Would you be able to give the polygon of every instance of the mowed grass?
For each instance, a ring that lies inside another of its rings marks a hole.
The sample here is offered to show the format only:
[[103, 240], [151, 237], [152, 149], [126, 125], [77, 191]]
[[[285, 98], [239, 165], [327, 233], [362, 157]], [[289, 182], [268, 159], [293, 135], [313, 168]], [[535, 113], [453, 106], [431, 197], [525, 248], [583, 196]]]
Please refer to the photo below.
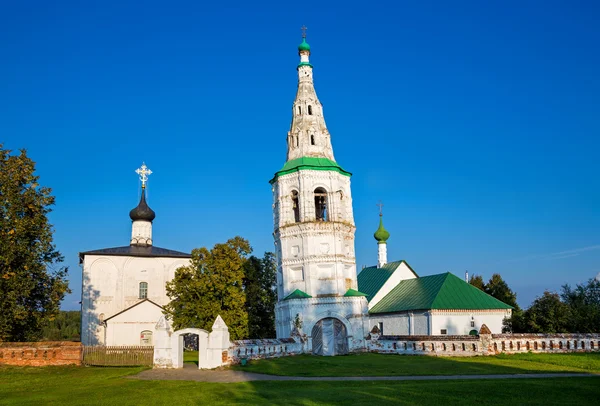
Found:
[[600, 393], [600, 378], [592, 377], [537, 379], [419, 381], [396, 382], [390, 381], [335, 382], [311, 381], [264, 381], [227, 384], [220, 384], [185, 381], [148, 381], [128, 378], [142, 368], [54, 367], [37, 368], [27, 367], [0, 367], [0, 405], [186, 405], [206, 403], [212, 405], [234, 404], [271, 405], [331, 405], [335, 404], [370, 405], [394, 404], [399, 405], [462, 405], [467, 404], [490, 405], [546, 405], [550, 404], [573, 405], [598, 404]]
[[530, 353], [510, 355], [467, 357], [434, 357], [365, 353], [345, 356], [325, 357], [307, 355], [250, 361], [246, 366], [236, 365], [231, 368], [236, 370], [283, 376], [325, 377], [338, 376], [383, 376], [438, 375], [508, 374], [555, 373], [563, 372], [600, 373], [600, 353], [544, 354], [534, 354]]

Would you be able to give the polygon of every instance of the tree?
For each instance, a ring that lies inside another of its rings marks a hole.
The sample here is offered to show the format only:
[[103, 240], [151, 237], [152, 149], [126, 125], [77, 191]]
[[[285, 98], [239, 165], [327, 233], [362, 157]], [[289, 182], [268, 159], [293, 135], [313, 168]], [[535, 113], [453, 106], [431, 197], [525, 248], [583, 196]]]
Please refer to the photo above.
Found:
[[249, 337], [254, 338], [270, 338], [275, 337], [275, 325], [274, 308], [277, 301], [277, 296], [275, 288], [276, 284], [276, 266], [275, 257], [273, 253], [266, 252], [263, 259], [252, 256], [246, 261], [245, 267], [244, 290], [246, 294], [246, 307], [248, 314]]
[[524, 321], [524, 315], [517, 302], [517, 298], [516, 293], [511, 290], [508, 285], [498, 273], [494, 273], [487, 283], [485, 283], [482, 276], [474, 274], [470, 278], [469, 283], [486, 293], [499, 300], [513, 307], [511, 317], [503, 319], [503, 332], [525, 332]]
[[192, 251], [191, 262], [189, 266], [180, 268], [176, 271], [174, 279], [166, 285], [167, 294], [172, 301], [164, 308], [171, 317], [175, 329], [190, 327], [196, 327], [210, 331], [216, 317], [220, 315], [228, 326], [232, 339], [239, 339], [248, 337], [248, 315], [246, 309], [246, 296], [243, 289], [244, 268], [247, 257], [252, 250], [248, 241], [240, 237], [234, 237], [225, 243], [217, 244], [210, 250], [203, 247]]
[[0, 341], [30, 341], [38, 339], [41, 334], [41, 326], [55, 317], [59, 311], [59, 306], [65, 294], [69, 293], [66, 267], [56, 267], [64, 259], [53, 243], [53, 229], [47, 218], [56, 199], [51, 195], [51, 189], [38, 184], [39, 176], [35, 176], [35, 164], [27, 155], [25, 150], [21, 150], [19, 155], [13, 155], [0, 144]]
[[524, 313], [524, 321], [526, 332], [535, 333], [561, 333], [568, 332], [568, 325], [570, 318], [570, 309], [568, 305], [561, 301], [560, 296], [556, 293], [545, 291], [541, 297], [537, 297], [530, 307]]
[[482, 276], [480, 275], [473, 274], [469, 280], [469, 284], [470, 284], [485, 292], [485, 283]]
[[579, 333], [588, 333], [600, 331], [600, 281], [596, 279], [591, 279], [585, 284], [579, 284], [573, 289], [568, 285], [564, 285], [562, 288], [561, 298], [569, 307], [571, 311], [571, 316], [569, 322], [569, 331]]
[[511, 306], [515, 309], [520, 309], [517, 303], [517, 295], [511, 290], [506, 282], [502, 278], [500, 274], [494, 273], [488, 282], [485, 286], [485, 292], [497, 299]]
[[81, 313], [80, 311], [61, 311], [55, 319], [48, 322], [46, 324], [42, 329], [42, 340], [49, 341], [61, 341], [65, 340], [72, 341], [80, 341], [80, 335]]

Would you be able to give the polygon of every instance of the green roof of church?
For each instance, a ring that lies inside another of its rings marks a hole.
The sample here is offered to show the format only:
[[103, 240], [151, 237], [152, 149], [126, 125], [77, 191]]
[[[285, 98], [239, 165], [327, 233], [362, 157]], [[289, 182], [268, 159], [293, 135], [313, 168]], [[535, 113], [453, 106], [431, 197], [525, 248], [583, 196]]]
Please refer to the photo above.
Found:
[[[380, 268], [376, 266], [368, 267], [361, 270], [357, 277], [359, 291], [366, 293], [369, 302], [373, 297], [381, 288], [402, 262], [404, 262], [412, 272], [412, 269], [405, 261], [401, 260], [395, 262], [391, 262], [384, 265]], [[413, 271], [416, 276], [417, 274]]]
[[354, 289], [348, 289], [348, 290], [344, 295], [344, 297], [365, 297], [368, 295]]
[[450, 273], [445, 273], [403, 280], [368, 312], [373, 313], [386, 313], [413, 310], [425, 310], [429, 309], [452, 310], [512, 309], [512, 307], [487, 294], [456, 276]]
[[280, 176], [305, 169], [310, 170], [323, 170], [336, 171], [347, 176], [351, 176], [351, 173], [344, 170], [334, 161], [327, 158], [305, 157], [294, 159], [287, 162], [285, 164], [281, 170], [275, 173], [274, 177], [270, 182], [272, 183]]
[[283, 300], [296, 299], [309, 298], [313, 298], [310, 295], [298, 289], [295, 290], [283, 299]]

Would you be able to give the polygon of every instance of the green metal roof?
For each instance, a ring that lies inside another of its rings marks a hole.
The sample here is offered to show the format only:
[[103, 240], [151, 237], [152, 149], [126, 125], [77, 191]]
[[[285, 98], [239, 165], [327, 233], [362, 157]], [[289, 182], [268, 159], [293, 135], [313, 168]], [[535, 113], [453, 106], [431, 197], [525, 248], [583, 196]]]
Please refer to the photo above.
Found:
[[269, 182], [272, 183], [277, 179], [277, 177], [304, 169], [311, 170], [323, 170], [336, 171], [346, 176], [351, 176], [351, 173], [344, 170], [335, 162], [327, 158], [305, 157], [294, 159], [287, 162], [285, 164], [281, 170], [275, 173], [274, 178]]
[[304, 292], [298, 289], [297, 289], [295, 290], [283, 299], [283, 300], [296, 299], [308, 298], [312, 298], [313, 297]]
[[[359, 291], [366, 293], [369, 302], [373, 297], [381, 288], [401, 263], [406, 261], [400, 260], [401, 261], [391, 262], [386, 264], [380, 268], [376, 266], [368, 267], [361, 270], [357, 277]], [[412, 269], [406, 262], [406, 264], [412, 272]]]
[[348, 289], [348, 290], [344, 295], [344, 297], [365, 297], [368, 295], [354, 289]]
[[372, 313], [386, 313], [413, 310], [442, 309], [447, 310], [453, 310], [512, 309], [512, 307], [485, 293], [449, 272], [412, 279], [403, 280], [369, 311]]

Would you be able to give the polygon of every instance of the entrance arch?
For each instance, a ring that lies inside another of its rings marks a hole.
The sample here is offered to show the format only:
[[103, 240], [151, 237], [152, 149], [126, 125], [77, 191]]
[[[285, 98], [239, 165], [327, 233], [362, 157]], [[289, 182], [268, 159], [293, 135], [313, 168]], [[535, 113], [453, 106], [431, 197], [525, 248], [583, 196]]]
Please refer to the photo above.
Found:
[[199, 357], [206, 356], [208, 344], [208, 336], [209, 334], [206, 330], [194, 328], [188, 328], [176, 331], [171, 336], [171, 347], [175, 352], [173, 361], [173, 368], [183, 368], [184, 335], [191, 334], [198, 336], [198, 352], [199, 356], [198, 365], [198, 369], [202, 364]]
[[312, 350], [314, 355], [319, 355], [330, 356], [348, 354], [348, 335], [346, 327], [342, 321], [333, 317], [329, 317], [319, 320], [312, 329], [311, 335], [312, 339]]

